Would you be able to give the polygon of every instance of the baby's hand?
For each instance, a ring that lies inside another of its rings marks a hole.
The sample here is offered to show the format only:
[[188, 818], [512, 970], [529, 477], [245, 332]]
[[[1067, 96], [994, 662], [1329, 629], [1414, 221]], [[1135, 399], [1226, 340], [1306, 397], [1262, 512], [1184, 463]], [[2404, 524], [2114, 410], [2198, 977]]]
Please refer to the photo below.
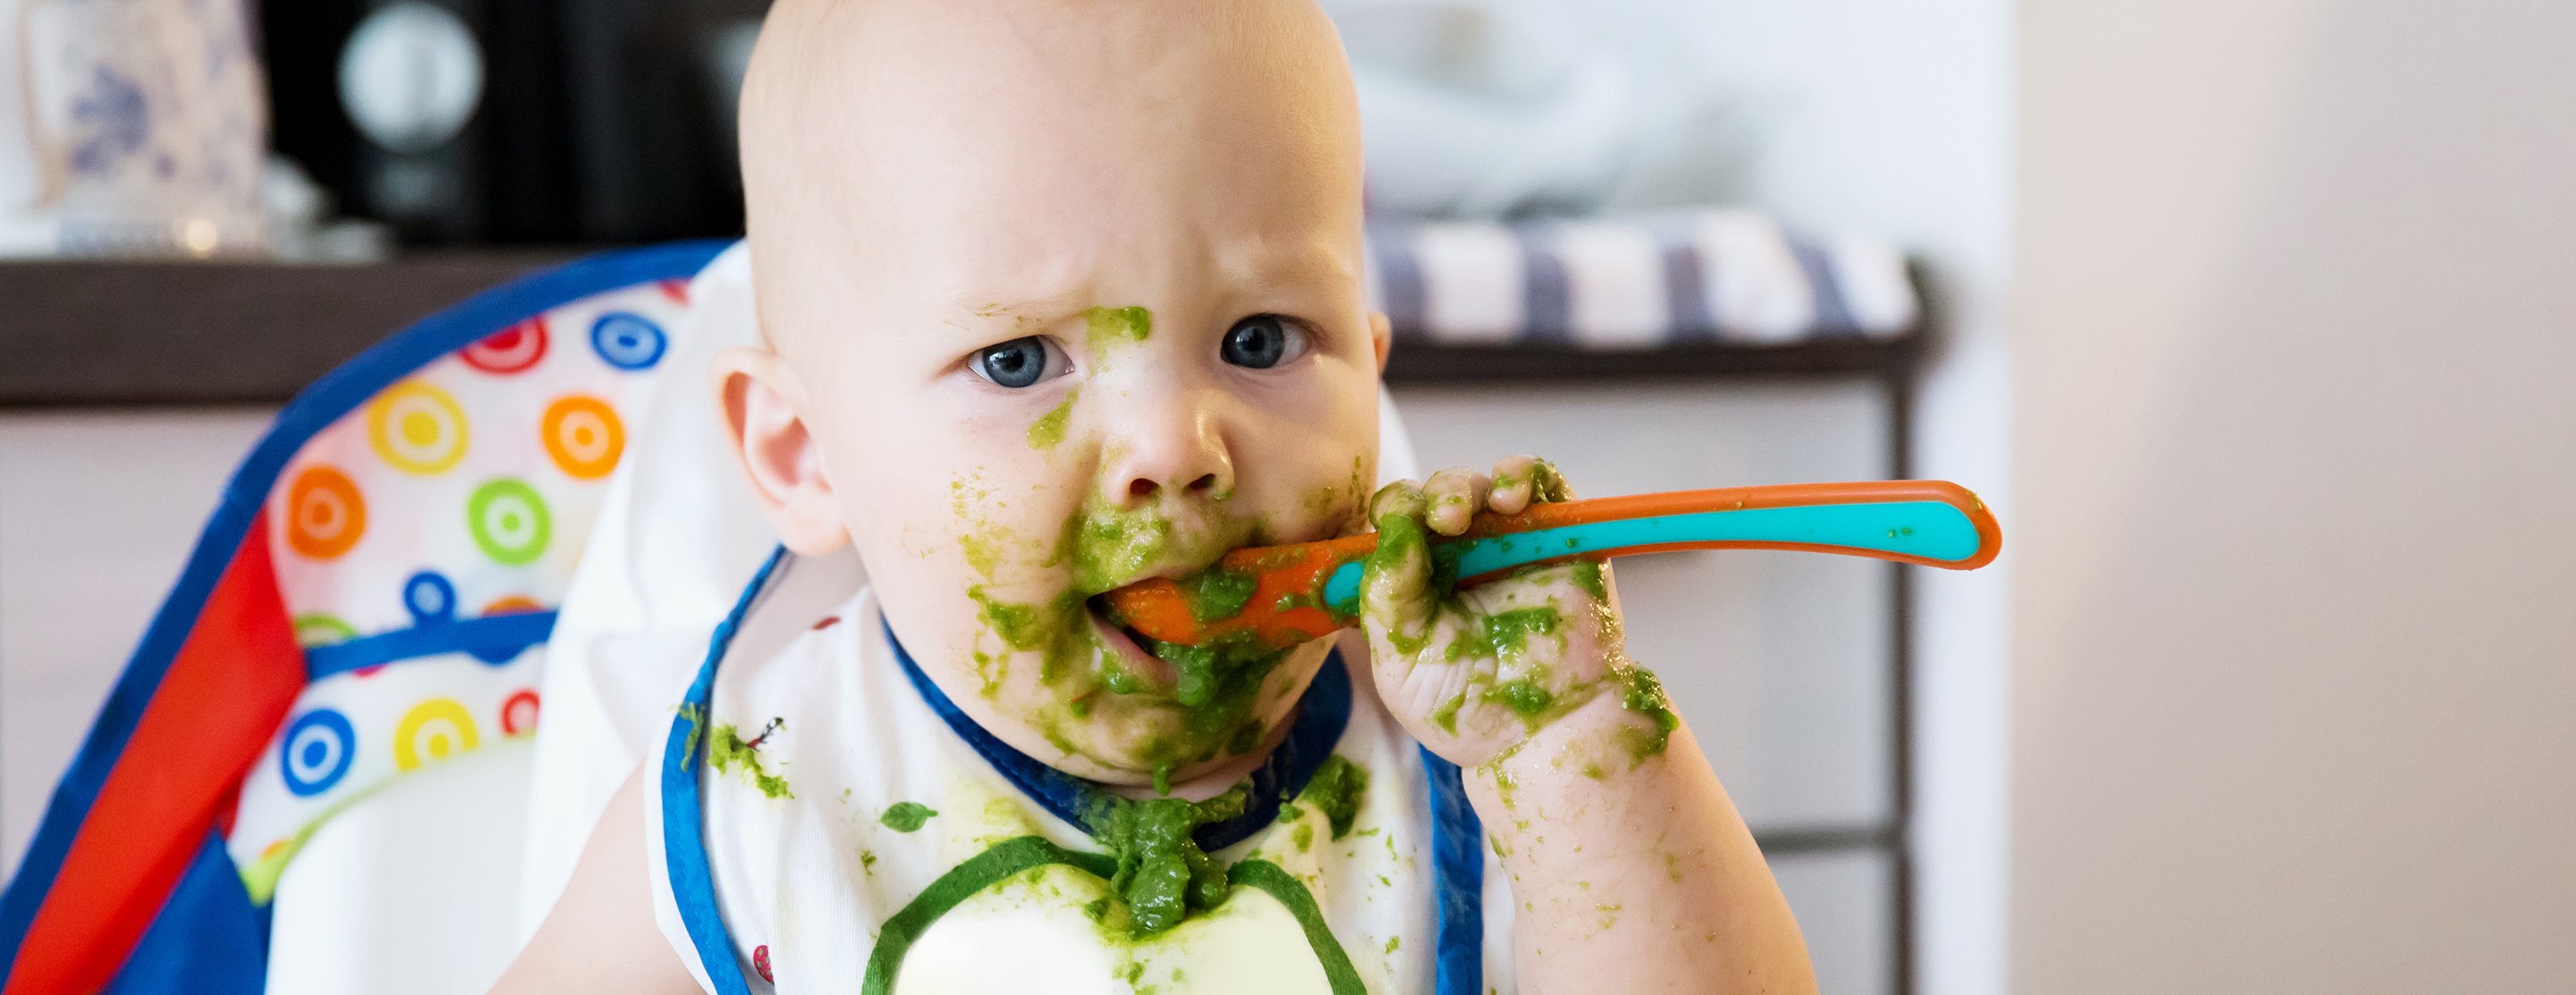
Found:
[[1627, 660], [1606, 566], [1584, 561], [1534, 568], [1456, 592], [1430, 549], [1431, 537], [1462, 534], [1480, 509], [1514, 515], [1532, 503], [1567, 500], [1571, 494], [1551, 464], [1523, 455], [1498, 462], [1491, 478], [1463, 469], [1441, 470], [1424, 485], [1404, 480], [1379, 490], [1369, 512], [1379, 534], [1378, 548], [1365, 565], [1361, 589], [1362, 624], [1370, 643], [1377, 686], [1388, 707], [1418, 740], [1449, 762], [1472, 767], [1512, 750], [1544, 726], [1603, 694], [1625, 697], [1631, 711], [1629, 757], [1660, 751], [1672, 720], [1654, 678]]

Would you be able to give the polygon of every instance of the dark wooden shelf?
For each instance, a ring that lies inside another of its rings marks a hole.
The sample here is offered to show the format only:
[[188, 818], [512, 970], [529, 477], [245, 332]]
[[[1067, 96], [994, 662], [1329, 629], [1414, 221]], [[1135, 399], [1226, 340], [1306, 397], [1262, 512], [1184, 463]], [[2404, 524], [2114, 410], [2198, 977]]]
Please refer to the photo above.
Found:
[[513, 252], [425, 253], [378, 264], [330, 265], [209, 262], [43, 261], [0, 264], [0, 372], [0, 406], [279, 403], [345, 360], [401, 328], [512, 277], [572, 258], [575, 250]]
[[[412, 254], [380, 264], [348, 265], [93, 261], [0, 262], [0, 407], [128, 406], [280, 403], [355, 354], [403, 327], [507, 279], [580, 255], [575, 249]], [[1537, 347], [1446, 347], [1399, 340], [1387, 373], [1391, 383], [1439, 383], [1636, 380], [1771, 375], [1875, 374], [1898, 370], [1913, 357], [1920, 336], [1891, 339], [1833, 338], [1783, 345], [1690, 344], [1634, 351], [1590, 351]]]
[[1661, 348], [1611, 351], [1528, 346], [1506, 347], [1456, 347], [1399, 342], [1390, 355], [1385, 379], [1395, 384], [1445, 384], [1491, 382], [1629, 381], [1767, 376], [1827, 376], [1889, 373], [1902, 369], [1917, 353], [1919, 335], [1888, 339], [1834, 338], [1775, 345], [1677, 344]]

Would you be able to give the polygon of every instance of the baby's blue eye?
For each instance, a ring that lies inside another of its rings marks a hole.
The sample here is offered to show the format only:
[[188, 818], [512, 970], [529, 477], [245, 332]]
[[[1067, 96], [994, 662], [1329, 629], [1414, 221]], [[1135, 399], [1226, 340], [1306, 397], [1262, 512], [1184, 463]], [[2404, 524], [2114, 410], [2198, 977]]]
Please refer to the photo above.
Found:
[[978, 349], [967, 365], [978, 376], [1001, 387], [1016, 389], [1024, 388], [1066, 372], [1066, 363], [1060, 350], [1043, 336], [1030, 336]]
[[1246, 368], [1267, 369], [1303, 356], [1308, 347], [1308, 336], [1304, 329], [1292, 321], [1273, 314], [1260, 314], [1241, 319], [1228, 330], [1221, 344], [1221, 356], [1228, 363]]

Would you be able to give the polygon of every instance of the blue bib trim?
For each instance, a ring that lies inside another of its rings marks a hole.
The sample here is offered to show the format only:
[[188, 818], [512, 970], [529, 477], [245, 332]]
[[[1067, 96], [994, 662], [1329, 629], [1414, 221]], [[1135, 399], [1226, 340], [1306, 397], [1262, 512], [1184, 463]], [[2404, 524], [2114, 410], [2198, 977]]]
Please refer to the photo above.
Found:
[[679, 914], [716, 995], [750, 995], [716, 899], [712, 868], [706, 857], [698, 752], [702, 748], [714, 678], [727, 648], [751, 608], [779, 577], [788, 553], [782, 545], [763, 564], [734, 607], [712, 636], [710, 652], [688, 691], [666, 738], [660, 781], [666, 871]]
[[[1285, 740], [1249, 778], [1252, 792], [1244, 813], [1234, 819], [1202, 825], [1193, 834], [1201, 849], [1212, 853], [1241, 841], [1274, 820], [1283, 801], [1299, 793], [1332, 752], [1347, 725], [1351, 706], [1351, 684], [1337, 649], [1326, 658], [1298, 707], [1298, 714]], [[889, 626], [884, 633], [907, 677], [932, 710], [1000, 774], [1057, 817], [1076, 827], [1090, 828], [1084, 816], [1108, 796], [1097, 784], [1068, 774], [1033, 759], [981, 728], [946, 696], [909, 655]]]
[[1481, 822], [1464, 793], [1461, 769], [1422, 747], [1420, 751], [1428, 780], [1433, 827], [1432, 852], [1438, 914], [1435, 995], [1483, 995], [1482, 957], [1485, 931], [1482, 915], [1484, 868]]

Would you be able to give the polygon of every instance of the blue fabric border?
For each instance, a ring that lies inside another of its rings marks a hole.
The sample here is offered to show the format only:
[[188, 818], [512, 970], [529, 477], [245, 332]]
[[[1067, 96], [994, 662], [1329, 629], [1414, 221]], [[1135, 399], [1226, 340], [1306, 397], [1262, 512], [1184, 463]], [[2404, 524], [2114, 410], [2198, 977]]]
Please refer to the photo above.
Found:
[[260, 995], [264, 990], [269, 931], [268, 909], [253, 904], [219, 834], [212, 833], [126, 961], [103, 991], [108, 995]]
[[1438, 919], [1435, 992], [1439, 995], [1480, 995], [1483, 991], [1482, 956], [1485, 933], [1482, 911], [1484, 868], [1481, 822], [1465, 795], [1461, 769], [1422, 747], [1421, 756], [1427, 777], [1434, 828], [1432, 844]]
[[52, 886], [75, 836], [216, 582], [227, 569], [286, 463], [306, 441], [395, 381], [434, 360], [534, 314], [601, 292], [648, 282], [691, 277], [732, 243], [728, 241], [695, 241], [612, 252], [582, 259], [490, 289], [401, 331], [325, 375], [290, 402], [232, 476], [179, 577], [152, 620], [70, 767], [60, 780], [19, 869], [0, 896], [0, 965], [12, 967], [34, 916]]
[[709, 721], [713, 682], [722, 659], [751, 608], [782, 576], [788, 554], [783, 545], [772, 552], [713, 636], [709, 652], [667, 734], [660, 777], [661, 811], [666, 872], [680, 916], [717, 995], [749, 995], [730, 934], [723, 923], [703, 837], [703, 800], [695, 763], [698, 749], [704, 745], [704, 727]]
[[[1282, 803], [1302, 790], [1337, 745], [1350, 717], [1352, 687], [1337, 648], [1332, 650], [1310, 684], [1287, 737], [1251, 776], [1251, 795], [1244, 813], [1234, 819], [1202, 825], [1192, 835], [1203, 851], [1214, 852], [1242, 841], [1275, 819]], [[888, 625], [883, 631], [908, 679], [938, 716], [1013, 785], [1063, 821], [1090, 831], [1086, 816], [1104, 795], [1096, 785], [1035, 760], [989, 733], [961, 711], [920, 669]]]
[[432, 622], [305, 650], [308, 683], [330, 676], [367, 667], [450, 653], [471, 653], [495, 665], [508, 662], [529, 647], [546, 642], [558, 617], [554, 610], [497, 615], [458, 621]]

